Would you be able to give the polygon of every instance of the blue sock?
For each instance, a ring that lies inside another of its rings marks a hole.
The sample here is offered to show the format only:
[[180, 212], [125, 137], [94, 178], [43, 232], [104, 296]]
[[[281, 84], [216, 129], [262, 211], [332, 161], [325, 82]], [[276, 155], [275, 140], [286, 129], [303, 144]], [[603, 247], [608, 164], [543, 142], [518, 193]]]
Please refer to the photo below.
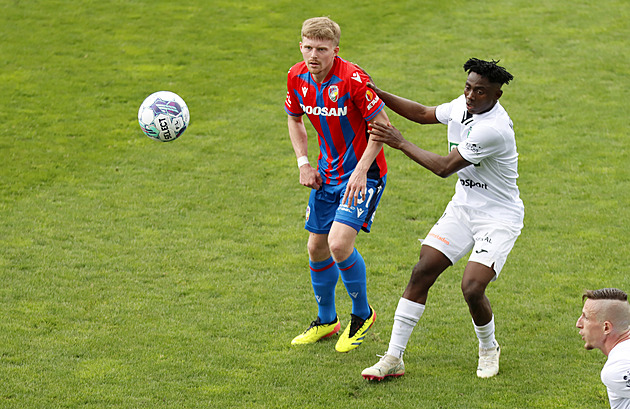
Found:
[[352, 303], [352, 314], [364, 319], [370, 318], [370, 309], [367, 298], [367, 287], [366, 268], [365, 263], [361, 255], [355, 248], [350, 257], [338, 264], [341, 274], [342, 280], [348, 293], [351, 297]]
[[335, 290], [340, 274], [339, 269], [331, 256], [328, 260], [317, 262], [309, 261], [313, 289], [318, 306], [318, 315], [322, 323], [329, 323], [335, 320], [337, 316], [335, 302]]

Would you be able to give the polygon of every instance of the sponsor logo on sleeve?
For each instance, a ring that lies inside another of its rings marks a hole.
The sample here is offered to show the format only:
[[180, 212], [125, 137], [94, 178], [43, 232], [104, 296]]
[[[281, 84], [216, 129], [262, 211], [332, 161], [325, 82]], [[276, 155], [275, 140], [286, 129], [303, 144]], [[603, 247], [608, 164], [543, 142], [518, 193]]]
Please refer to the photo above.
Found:
[[468, 142], [466, 142], [465, 145], [466, 149], [476, 154], [479, 154], [482, 148], [476, 144]]

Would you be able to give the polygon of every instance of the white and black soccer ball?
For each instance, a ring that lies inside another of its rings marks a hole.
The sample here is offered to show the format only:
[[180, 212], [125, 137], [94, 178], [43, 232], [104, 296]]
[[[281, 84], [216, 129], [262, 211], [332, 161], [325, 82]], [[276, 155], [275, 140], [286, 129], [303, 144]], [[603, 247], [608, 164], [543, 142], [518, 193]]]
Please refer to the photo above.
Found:
[[168, 91], [158, 91], [148, 96], [141, 105], [138, 112], [138, 121], [143, 132], [150, 138], [158, 141], [165, 142], [173, 141], [181, 136], [188, 127], [190, 120], [190, 116], [188, 108], [183, 99], [175, 93]]

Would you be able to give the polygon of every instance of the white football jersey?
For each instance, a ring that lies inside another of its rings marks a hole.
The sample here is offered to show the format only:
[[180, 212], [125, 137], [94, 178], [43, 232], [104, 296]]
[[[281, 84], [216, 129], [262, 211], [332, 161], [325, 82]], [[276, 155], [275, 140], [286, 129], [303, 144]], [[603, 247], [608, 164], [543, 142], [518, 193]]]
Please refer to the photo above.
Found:
[[473, 208], [486, 213], [493, 219], [523, 224], [524, 208], [517, 185], [518, 171], [518, 156], [512, 122], [507, 113], [498, 101], [490, 111], [482, 114], [469, 114], [466, 108], [465, 96], [463, 95], [449, 103], [439, 105], [436, 109], [436, 118], [442, 123], [448, 125], [448, 135], [449, 151], [456, 148], [463, 158], [473, 164], [457, 172], [458, 178], [455, 194], [452, 199], [453, 204]]
[[630, 340], [626, 340], [616, 345], [609, 353], [607, 361], [601, 372], [601, 380], [606, 385], [610, 404], [612, 409], [630, 409]]

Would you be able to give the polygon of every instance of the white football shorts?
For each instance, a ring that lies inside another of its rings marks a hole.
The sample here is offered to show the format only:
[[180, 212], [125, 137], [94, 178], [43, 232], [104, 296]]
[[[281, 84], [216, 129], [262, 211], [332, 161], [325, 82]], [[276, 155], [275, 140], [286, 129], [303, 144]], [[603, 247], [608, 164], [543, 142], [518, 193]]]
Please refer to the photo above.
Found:
[[433, 227], [423, 241], [423, 245], [427, 245], [440, 251], [454, 264], [472, 250], [469, 261], [473, 261], [494, 269], [496, 279], [501, 271], [509, 254], [522, 230], [523, 225], [490, 218], [487, 213], [482, 212], [449, 203], [443, 215]]

